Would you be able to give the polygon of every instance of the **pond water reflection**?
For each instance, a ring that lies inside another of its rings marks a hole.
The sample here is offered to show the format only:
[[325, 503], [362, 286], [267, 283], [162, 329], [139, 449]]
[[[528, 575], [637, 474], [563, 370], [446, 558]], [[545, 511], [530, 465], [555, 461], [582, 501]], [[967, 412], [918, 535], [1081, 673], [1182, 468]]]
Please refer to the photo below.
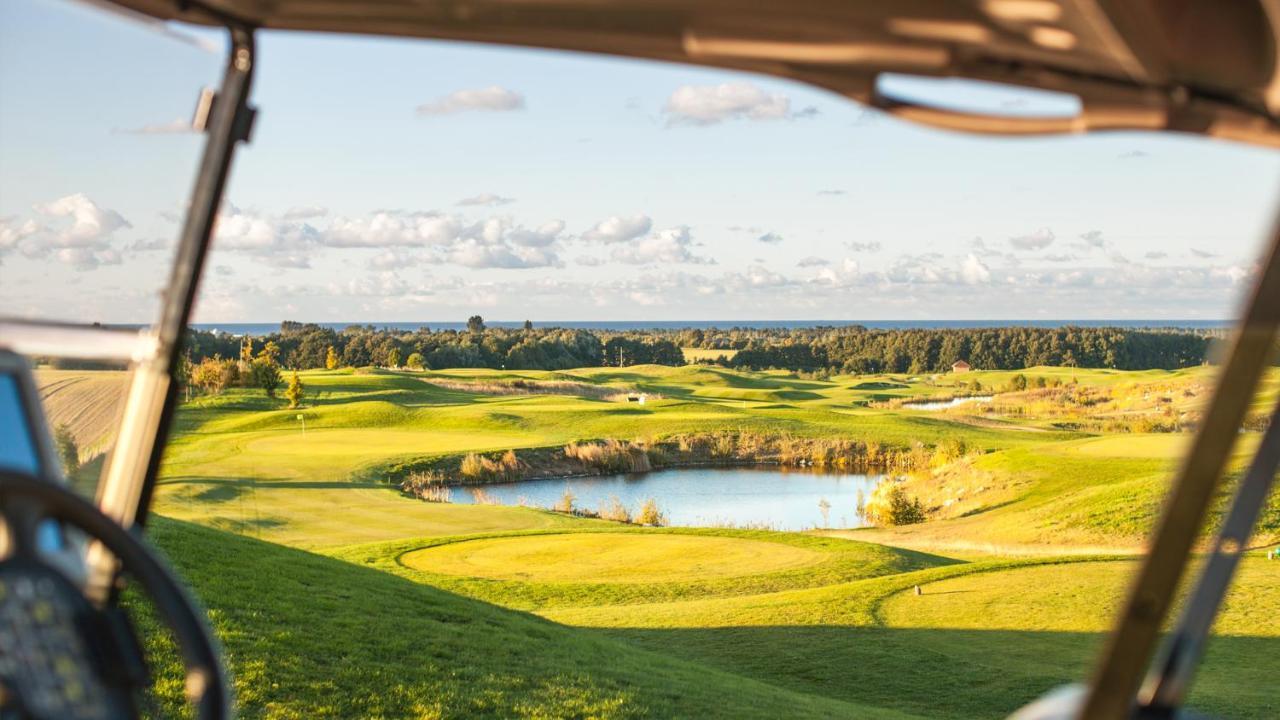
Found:
[[[868, 497], [882, 476], [873, 474], [830, 473], [773, 467], [699, 468], [677, 468], [637, 474], [538, 480], [483, 485], [483, 491], [501, 504], [553, 507], [567, 489], [575, 496], [575, 507], [597, 510], [615, 496], [634, 514], [646, 499], [654, 498], [671, 526], [763, 527], [781, 530], [801, 530], [819, 527], [859, 527], [865, 524], [858, 511], [858, 491]], [[452, 488], [452, 503], [469, 504], [475, 502], [468, 488]], [[820, 504], [824, 499], [829, 505], [825, 518]]]

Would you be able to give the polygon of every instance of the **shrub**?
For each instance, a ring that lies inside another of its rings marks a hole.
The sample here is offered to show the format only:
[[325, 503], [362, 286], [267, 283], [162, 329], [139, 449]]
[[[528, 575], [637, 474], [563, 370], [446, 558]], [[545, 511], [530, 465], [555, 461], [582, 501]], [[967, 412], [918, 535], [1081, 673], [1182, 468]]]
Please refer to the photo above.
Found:
[[864, 507], [864, 518], [870, 524], [880, 526], [893, 526], [915, 524], [924, 522], [925, 518], [924, 510], [918, 499], [908, 497], [906, 492], [896, 480], [884, 479], [872, 492]]
[[635, 520], [638, 524], [650, 526], [661, 526], [666, 524], [666, 519], [654, 498], [650, 497], [643, 504]]
[[415, 352], [409, 355], [406, 361], [406, 365], [409, 369], [416, 370], [424, 370], [424, 360], [422, 354]]
[[274, 397], [276, 389], [280, 387], [283, 381], [279, 368], [269, 357], [262, 356], [254, 360], [251, 366], [251, 376], [254, 385], [263, 389], [268, 397]]
[[190, 372], [190, 382], [206, 393], [215, 395], [220, 393], [226, 386], [238, 384], [239, 376], [239, 369], [235, 362], [223, 359], [216, 355], [206, 358], [192, 368]]

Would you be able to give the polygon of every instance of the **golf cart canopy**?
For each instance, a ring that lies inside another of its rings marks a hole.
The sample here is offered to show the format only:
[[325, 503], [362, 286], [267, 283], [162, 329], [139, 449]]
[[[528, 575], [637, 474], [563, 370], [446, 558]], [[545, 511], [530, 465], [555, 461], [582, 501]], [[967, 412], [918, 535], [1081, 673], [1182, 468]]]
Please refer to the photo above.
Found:
[[[256, 0], [110, 0], [152, 18], [210, 25], [236, 23], [255, 28], [446, 39], [573, 50], [731, 68], [790, 78], [816, 85], [910, 120], [958, 130], [1004, 134], [1050, 134], [1112, 129], [1175, 130], [1280, 147], [1280, 84], [1277, 35], [1280, 31], [1280, 3], [1275, 0], [899, 0], [884, 3], [865, 0]], [[1068, 93], [1080, 97], [1080, 112], [1068, 117], [1017, 117], [976, 115], [919, 104], [878, 92], [876, 78], [883, 72], [990, 81]]]

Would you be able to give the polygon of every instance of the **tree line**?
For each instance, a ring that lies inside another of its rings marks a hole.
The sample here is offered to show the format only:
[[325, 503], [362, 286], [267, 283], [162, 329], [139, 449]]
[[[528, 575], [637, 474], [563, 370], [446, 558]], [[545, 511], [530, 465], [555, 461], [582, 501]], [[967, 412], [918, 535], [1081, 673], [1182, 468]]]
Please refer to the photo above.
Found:
[[[277, 332], [249, 340], [259, 348], [271, 347], [272, 364], [295, 369], [378, 366], [417, 369], [471, 368], [560, 370], [581, 367], [686, 364], [681, 347], [727, 351], [709, 362], [737, 368], [843, 373], [918, 373], [946, 371], [957, 360], [965, 360], [976, 369], [1018, 369], [1040, 365], [1122, 369], [1173, 369], [1203, 364], [1211, 354], [1212, 333], [1106, 327], [931, 329], [872, 330], [862, 326], [798, 328], [748, 328], [614, 331], [525, 326], [517, 329], [486, 327], [481, 317], [473, 316], [464, 330], [395, 330], [359, 324], [338, 330], [317, 325], [286, 321]], [[193, 364], [208, 358], [240, 359], [243, 368], [252, 371], [254, 354], [244, 358], [244, 337], [192, 329], [187, 338], [188, 357]]]

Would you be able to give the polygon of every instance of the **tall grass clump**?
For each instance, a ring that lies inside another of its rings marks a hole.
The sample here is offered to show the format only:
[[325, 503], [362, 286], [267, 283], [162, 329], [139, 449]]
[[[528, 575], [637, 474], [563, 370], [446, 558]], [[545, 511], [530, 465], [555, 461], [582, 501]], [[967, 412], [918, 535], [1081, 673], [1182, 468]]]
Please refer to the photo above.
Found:
[[634, 444], [611, 438], [600, 442], [573, 442], [564, 446], [563, 451], [566, 458], [575, 460], [590, 469], [606, 473], [643, 472], [651, 469], [649, 459], [644, 449]]
[[496, 460], [477, 453], [469, 453], [462, 459], [459, 469], [459, 473], [465, 481], [476, 483], [511, 481], [520, 479], [523, 465], [513, 450], [508, 450]]
[[437, 471], [420, 471], [410, 473], [401, 484], [401, 491], [428, 502], [451, 503], [451, 492], [447, 484], [447, 478], [441, 473]]
[[617, 496], [613, 496], [606, 502], [602, 503], [599, 509], [599, 517], [608, 520], [625, 523], [632, 523], [632, 516], [630, 510], [623, 504]]
[[562, 495], [557, 501], [552, 509], [558, 512], [569, 514], [574, 513], [574, 505], [576, 498], [569, 487], [566, 487]]

